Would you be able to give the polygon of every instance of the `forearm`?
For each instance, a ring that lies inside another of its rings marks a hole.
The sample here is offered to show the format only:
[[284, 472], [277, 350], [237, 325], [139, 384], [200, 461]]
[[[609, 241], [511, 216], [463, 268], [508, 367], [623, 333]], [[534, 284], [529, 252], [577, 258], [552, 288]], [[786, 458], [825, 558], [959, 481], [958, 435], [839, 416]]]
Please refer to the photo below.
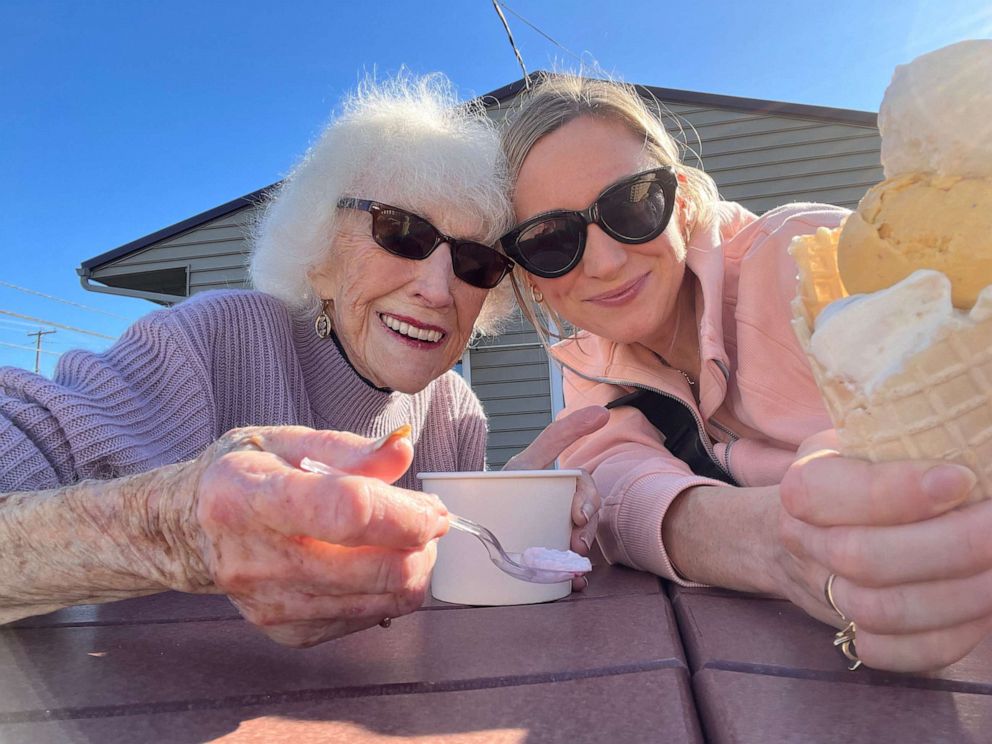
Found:
[[666, 513], [662, 526], [663, 540], [667, 553], [683, 578], [691, 581], [748, 592], [779, 594], [778, 565], [776, 560], [778, 540], [777, 532], [780, 503], [777, 487], [750, 488], [709, 486], [699, 486], [685, 490], [674, 500]]
[[75, 485], [47, 491], [0, 494], [0, 623], [74, 604], [106, 602], [171, 589], [202, 592], [210, 583], [193, 547], [196, 538], [191, 533], [195, 463], [183, 463], [111, 481], [85, 481]]

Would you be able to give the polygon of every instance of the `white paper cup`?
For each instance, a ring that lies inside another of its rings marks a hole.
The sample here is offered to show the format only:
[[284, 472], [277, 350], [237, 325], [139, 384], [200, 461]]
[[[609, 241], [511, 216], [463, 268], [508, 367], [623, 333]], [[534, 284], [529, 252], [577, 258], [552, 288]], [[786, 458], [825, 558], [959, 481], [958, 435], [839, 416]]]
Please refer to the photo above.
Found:
[[[424, 491], [438, 495], [450, 511], [479, 523], [492, 531], [507, 552], [521, 552], [530, 547], [542, 547], [569, 551], [572, 526], [571, 505], [580, 470], [530, 470], [445, 473], [418, 473]], [[571, 591], [571, 581], [554, 584], [537, 584], [523, 581], [506, 574], [493, 564], [484, 545], [474, 536], [453, 529], [440, 539], [431, 584], [431, 593], [434, 598], [446, 602], [473, 605], [509, 605], [545, 602], [566, 597]]]

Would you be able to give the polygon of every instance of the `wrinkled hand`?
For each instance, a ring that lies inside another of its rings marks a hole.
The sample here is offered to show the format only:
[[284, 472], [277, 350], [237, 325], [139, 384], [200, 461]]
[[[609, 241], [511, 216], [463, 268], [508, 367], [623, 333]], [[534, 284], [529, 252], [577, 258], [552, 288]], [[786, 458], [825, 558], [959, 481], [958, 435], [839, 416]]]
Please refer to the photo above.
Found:
[[824, 599], [825, 581], [834, 572], [833, 596], [840, 610], [857, 624], [856, 651], [867, 666], [896, 671], [919, 671], [944, 667], [962, 658], [992, 632], [992, 500], [955, 508], [964, 502], [976, 479], [967, 468], [937, 461], [869, 462], [841, 457], [826, 437], [819, 436], [803, 445], [805, 450], [789, 470], [779, 489], [783, 507], [779, 531], [785, 551], [790, 599], [817, 618], [841, 628], [844, 624]]
[[[375, 443], [352, 434], [295, 427], [260, 427], [235, 430], [224, 435], [195, 462], [198, 478], [187, 527], [188, 544], [206, 575], [198, 580], [227, 595], [245, 617], [278, 643], [293, 646], [311, 646], [416, 610], [422, 602], [436, 554], [435, 540], [447, 531], [446, 509], [436, 497], [390, 486], [411, 465], [413, 453], [409, 438], [394, 435], [375, 449]], [[305, 455], [342, 471], [340, 475], [313, 474], [297, 468]]]
[[[609, 418], [609, 410], [599, 406], [591, 406], [576, 411], [552, 423], [541, 432], [527, 448], [510, 459], [502, 469], [509, 470], [544, 469], [552, 465], [562, 452], [580, 438], [596, 431], [606, 424]], [[582, 555], [588, 555], [598, 527], [598, 513], [601, 502], [600, 496], [590, 475], [584, 471], [578, 479], [571, 512], [574, 527], [571, 539], [571, 550]], [[580, 591], [586, 588], [588, 581], [584, 576], [572, 580], [573, 590]]]

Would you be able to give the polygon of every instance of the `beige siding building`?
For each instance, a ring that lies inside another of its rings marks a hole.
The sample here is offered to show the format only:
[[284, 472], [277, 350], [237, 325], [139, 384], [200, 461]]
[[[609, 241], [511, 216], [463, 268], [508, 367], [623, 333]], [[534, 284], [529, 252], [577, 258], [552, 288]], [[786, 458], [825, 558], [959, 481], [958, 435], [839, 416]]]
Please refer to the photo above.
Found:
[[[816, 201], [853, 208], [867, 189], [881, 179], [880, 143], [875, 114], [871, 113], [644, 87], [641, 93], [662, 103], [669, 113], [669, 131], [687, 147], [685, 162], [701, 166], [715, 179], [723, 198], [739, 202], [757, 214], [789, 201]], [[140, 297], [168, 305], [207, 289], [246, 287], [247, 228], [255, 216], [263, 189], [86, 261], [78, 269], [84, 286], [92, 290]], [[498, 467], [527, 444], [547, 425], [560, 406], [560, 374], [550, 365], [533, 329], [519, 318], [507, 332], [467, 351], [461, 368], [485, 406], [490, 421], [489, 466]], [[485, 96], [493, 118], [502, 119], [524, 84], [520, 81]]]

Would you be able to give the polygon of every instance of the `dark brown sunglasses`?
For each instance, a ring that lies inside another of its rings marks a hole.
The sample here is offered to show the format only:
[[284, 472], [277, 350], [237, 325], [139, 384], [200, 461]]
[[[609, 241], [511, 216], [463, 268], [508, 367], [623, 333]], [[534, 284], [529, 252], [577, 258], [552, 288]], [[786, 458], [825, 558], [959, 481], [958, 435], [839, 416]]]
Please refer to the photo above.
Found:
[[456, 277], [473, 286], [488, 289], [495, 287], [513, 267], [512, 261], [491, 247], [473, 241], [459, 240], [443, 234], [424, 218], [402, 209], [371, 200], [344, 197], [338, 201], [337, 206], [365, 211], [372, 215], [372, 237], [377, 244], [391, 254], [413, 260], [427, 259], [441, 243], [448, 243], [451, 251], [453, 273]]

